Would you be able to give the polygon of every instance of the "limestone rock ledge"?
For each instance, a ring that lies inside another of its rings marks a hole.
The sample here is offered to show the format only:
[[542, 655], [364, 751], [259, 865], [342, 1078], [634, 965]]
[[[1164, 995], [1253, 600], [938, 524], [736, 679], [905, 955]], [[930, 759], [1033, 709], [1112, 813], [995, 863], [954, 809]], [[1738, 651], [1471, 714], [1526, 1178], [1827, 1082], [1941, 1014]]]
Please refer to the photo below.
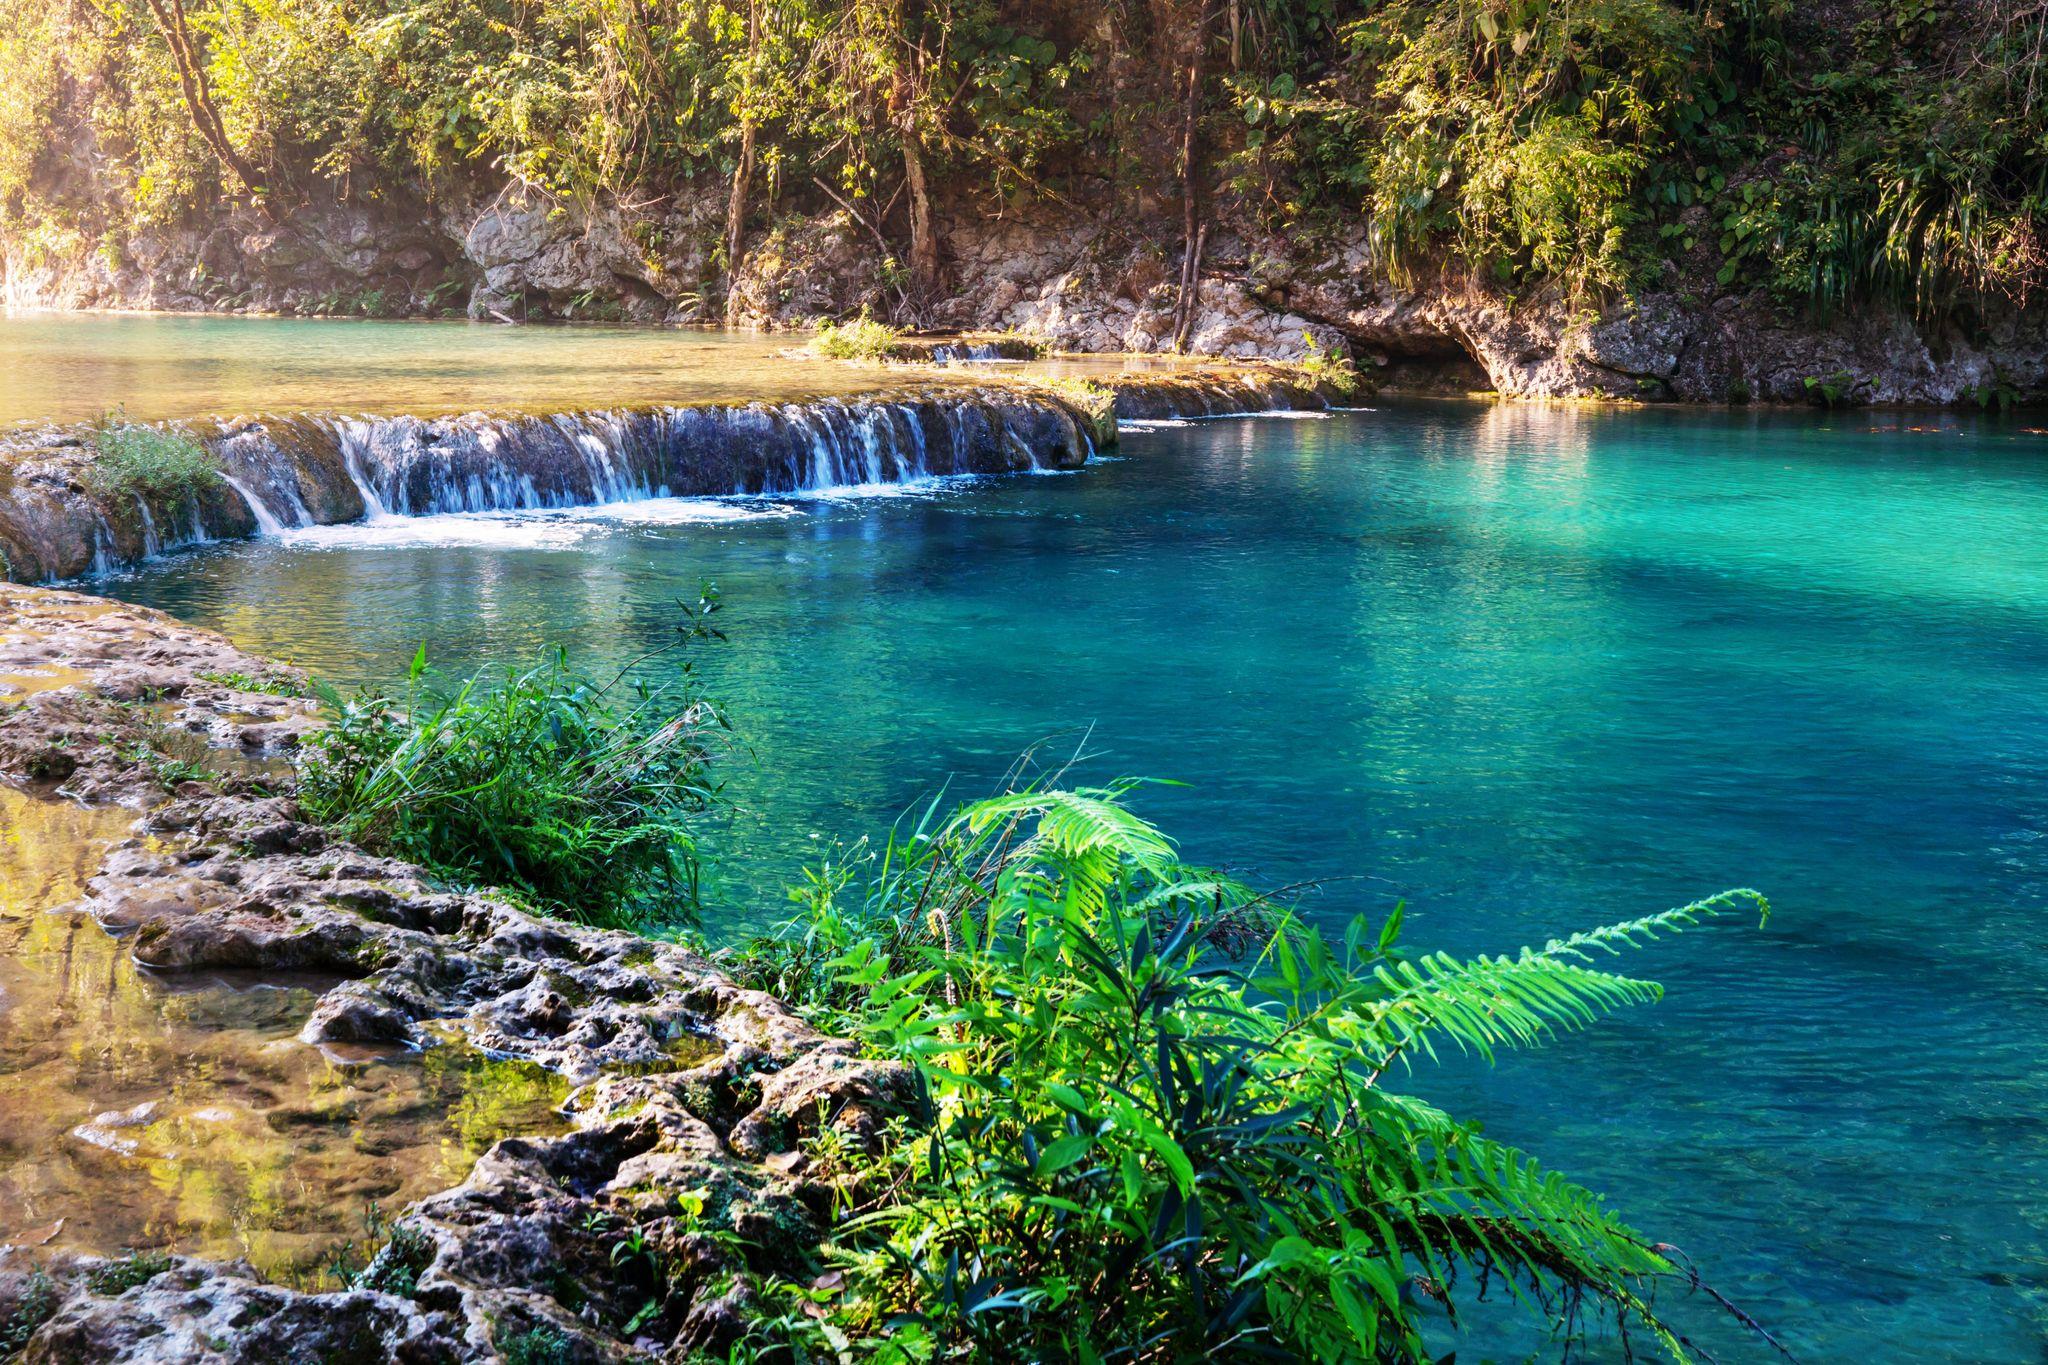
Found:
[[[815, 1031], [770, 996], [738, 987], [704, 958], [676, 945], [534, 917], [495, 895], [437, 890], [412, 866], [354, 848], [299, 818], [282, 755], [320, 722], [310, 702], [274, 693], [296, 675], [158, 613], [76, 594], [0, 584], [0, 781], [75, 800], [137, 808], [135, 836], [111, 849], [84, 907], [152, 968], [316, 969], [342, 978], [318, 1003], [300, 1036], [305, 1046], [433, 1045], [425, 1023], [447, 1020], [488, 1052], [533, 1060], [576, 1081], [567, 1134], [499, 1141], [461, 1184], [401, 1212], [416, 1286], [408, 1295], [362, 1288], [316, 1294], [260, 1282], [249, 1267], [175, 1258], [164, 1272], [115, 1296], [88, 1287], [93, 1259], [0, 1249], [0, 1321], [48, 1275], [60, 1299], [21, 1357], [28, 1362], [490, 1361], [521, 1334], [553, 1333], [573, 1360], [679, 1359], [695, 1349], [722, 1353], [739, 1330], [743, 1298], [729, 1271], [804, 1271], [831, 1219], [835, 1189], [809, 1173], [799, 1144], [823, 1124], [860, 1143], [908, 1099], [908, 1074]], [[648, 1294], [611, 1262], [612, 1229], [634, 1226], [681, 1279], [669, 1310], [621, 1335]], [[245, 775], [167, 790], [135, 755], [143, 737], [188, 734]]]

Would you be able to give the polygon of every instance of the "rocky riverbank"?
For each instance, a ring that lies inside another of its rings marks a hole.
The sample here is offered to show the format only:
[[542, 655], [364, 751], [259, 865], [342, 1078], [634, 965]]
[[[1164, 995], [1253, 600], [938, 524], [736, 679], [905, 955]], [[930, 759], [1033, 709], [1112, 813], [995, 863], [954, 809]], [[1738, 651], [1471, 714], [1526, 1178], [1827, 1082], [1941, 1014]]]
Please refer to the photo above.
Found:
[[[1920, 323], [1889, 305], [1823, 319], [1792, 313], [1761, 292], [1720, 287], [1710, 271], [1599, 304], [1547, 292], [1513, 297], [1455, 266], [1395, 276], [1373, 252], [1364, 222], [1340, 231], [1278, 236], [1225, 215], [1208, 242], [1184, 345], [1188, 353], [1225, 358], [1300, 359], [1308, 343], [1355, 357], [1369, 384], [1396, 389], [1691, 402], [1830, 402], [1937, 406], [2048, 399], [2048, 312], [2013, 305], [1971, 322]], [[729, 280], [716, 265], [724, 191], [709, 185], [629, 204], [611, 201], [574, 209], [508, 194], [409, 212], [400, 226], [378, 205], [307, 202], [280, 222], [245, 206], [137, 234], [113, 257], [87, 243], [0, 243], [0, 297], [13, 307], [467, 316], [508, 321], [590, 317], [788, 327], [865, 312], [902, 317], [905, 303], [890, 259], [847, 212], [787, 213], [754, 239]], [[1101, 223], [1046, 205], [996, 219], [968, 211], [941, 217], [945, 286], [914, 310], [924, 326], [1022, 333], [1051, 348], [1084, 353], [1173, 350], [1179, 293], [1170, 224], [1150, 233]]]
[[[400, 1212], [384, 1248], [351, 1287], [316, 1293], [260, 1282], [249, 1266], [180, 1258], [113, 1258], [17, 1245], [0, 1252], [0, 1328], [31, 1362], [493, 1361], [523, 1344], [546, 1343], [558, 1360], [618, 1360], [723, 1350], [739, 1327], [741, 1267], [799, 1273], [829, 1224], [839, 1191], [811, 1175], [804, 1145], [823, 1128], [859, 1144], [902, 1098], [903, 1074], [811, 1029], [770, 997], [735, 986], [705, 959], [674, 945], [537, 918], [492, 895], [438, 890], [408, 865], [363, 853], [299, 818], [285, 755], [317, 720], [296, 675], [159, 614], [79, 595], [0, 584], [0, 778], [40, 799], [132, 808], [135, 831], [107, 853], [82, 908], [165, 979], [208, 969], [323, 973], [339, 979], [304, 1020], [299, 1045], [358, 1059], [378, 1049], [435, 1046], [428, 1021], [446, 1021], [490, 1054], [527, 1059], [570, 1079], [568, 1133], [499, 1141], [460, 1185]], [[636, 1320], [645, 1292], [613, 1249], [627, 1228], [681, 1276], [670, 1308]], [[168, 733], [196, 746], [166, 788], [166, 764], [152, 761]]]

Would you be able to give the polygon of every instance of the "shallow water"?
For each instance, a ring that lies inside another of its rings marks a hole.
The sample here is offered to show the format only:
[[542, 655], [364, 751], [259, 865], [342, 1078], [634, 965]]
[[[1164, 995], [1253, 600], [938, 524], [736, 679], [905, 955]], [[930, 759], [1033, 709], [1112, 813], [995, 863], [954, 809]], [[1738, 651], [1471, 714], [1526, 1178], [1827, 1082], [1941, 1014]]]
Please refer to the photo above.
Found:
[[[1974, 420], [1440, 405], [1305, 420], [1195, 424], [1126, 437], [1122, 458], [1071, 476], [1023, 477], [829, 499], [681, 504], [528, 519], [455, 518], [202, 553], [105, 585], [346, 681], [393, 679], [421, 640], [452, 669], [568, 643], [595, 664], [651, 648], [704, 578], [724, 590], [731, 643], [704, 661], [753, 750], [732, 762], [731, 788], [748, 813], [717, 840], [731, 855], [716, 888], [723, 927], [782, 914], [781, 882], [837, 839], [874, 831], [950, 774], [958, 794], [980, 793], [1032, 742], [1064, 757], [1086, 738], [1090, 777], [1135, 773], [1189, 780], [1141, 797], [1193, 856], [1271, 883], [1342, 874], [1309, 903], [1333, 922], [1406, 899], [1414, 943], [1496, 950], [1746, 883], [1770, 892], [1778, 911], [1767, 930], [1732, 922], [1657, 946], [1631, 965], [1670, 984], [1670, 998], [1542, 1053], [1417, 1077], [1416, 1085], [1599, 1187], [1809, 1359], [2011, 1360], [2041, 1356], [2048, 1285], [2048, 1091], [2036, 1038], [2048, 1025], [2048, 715], [2048, 438]], [[1761, 1348], [1684, 1303], [1674, 1309], [1727, 1359], [1761, 1358]], [[1508, 1349], [1479, 1332], [1474, 1358]]]
[[115, 1254], [127, 1249], [164, 1249], [249, 1262], [273, 1279], [314, 1285], [340, 1249], [354, 1243], [358, 1262], [374, 1241], [366, 1227], [370, 1205], [387, 1211], [459, 1182], [490, 1143], [507, 1134], [559, 1131], [566, 1083], [529, 1064], [490, 1060], [451, 1037], [421, 1053], [389, 1052], [333, 1061], [295, 1036], [327, 980], [237, 973], [152, 974], [136, 967], [125, 945], [67, 906], [78, 898], [108, 844], [126, 835], [135, 813], [39, 799], [0, 786], [0, 1242]]
[[545, 410], [655, 403], [813, 397], [875, 387], [875, 375], [851, 367], [789, 360], [780, 353], [803, 338], [712, 331], [600, 326], [513, 326], [443, 322], [27, 313], [0, 316], [0, 422], [86, 419], [118, 403], [129, 418], [139, 420], [305, 411], [436, 414], [470, 410]]
[[[654, 404], [783, 401], [865, 392], [907, 382], [908, 371], [793, 358], [786, 352], [803, 347], [803, 335], [596, 325], [510, 326], [461, 322], [17, 313], [0, 315], [0, 423], [85, 420], [118, 405], [129, 419], [150, 420], [300, 411], [433, 415], [467, 411], [558, 411]], [[1084, 376], [1135, 363], [1148, 368], [1173, 362], [1084, 358], [1032, 365], [994, 364], [987, 373], [1036, 372]]]

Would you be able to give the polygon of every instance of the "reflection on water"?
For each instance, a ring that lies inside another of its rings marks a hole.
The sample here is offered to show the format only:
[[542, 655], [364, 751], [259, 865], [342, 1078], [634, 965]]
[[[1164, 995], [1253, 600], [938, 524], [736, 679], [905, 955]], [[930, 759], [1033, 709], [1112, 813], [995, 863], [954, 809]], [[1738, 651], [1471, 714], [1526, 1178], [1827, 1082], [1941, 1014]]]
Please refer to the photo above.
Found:
[[[584, 325], [511, 327], [493, 324], [137, 315], [0, 314], [0, 425], [25, 421], [78, 421], [118, 407], [137, 420], [308, 411], [435, 415], [464, 411], [606, 409], [639, 404], [785, 401], [869, 391], [916, 379], [917, 373], [789, 357], [802, 335]], [[1173, 361], [1075, 359], [1023, 366], [980, 367], [986, 372], [1013, 373], [1020, 368], [1083, 377], [1130, 365], [1150, 368]]]
[[160, 316], [27, 314], [0, 317], [0, 423], [28, 420], [80, 420], [118, 406], [136, 420], [303, 410], [432, 414], [479, 409], [603, 408], [643, 403], [796, 399], [875, 388], [876, 373], [828, 363], [789, 360], [780, 353], [802, 338], [609, 326], [509, 327], [489, 324]]
[[125, 946], [84, 916], [61, 909], [79, 896], [107, 844], [126, 835], [134, 813], [81, 807], [0, 787], [0, 1241], [113, 1253], [124, 1248], [160, 1248], [249, 1261], [269, 1276], [304, 1280], [343, 1242], [362, 1239], [366, 1205], [395, 1206], [458, 1182], [488, 1144], [506, 1133], [559, 1131], [564, 1082], [529, 1064], [489, 1060], [455, 1041], [425, 1051], [337, 1066], [294, 1036], [325, 982], [305, 977], [153, 974], [137, 969]]

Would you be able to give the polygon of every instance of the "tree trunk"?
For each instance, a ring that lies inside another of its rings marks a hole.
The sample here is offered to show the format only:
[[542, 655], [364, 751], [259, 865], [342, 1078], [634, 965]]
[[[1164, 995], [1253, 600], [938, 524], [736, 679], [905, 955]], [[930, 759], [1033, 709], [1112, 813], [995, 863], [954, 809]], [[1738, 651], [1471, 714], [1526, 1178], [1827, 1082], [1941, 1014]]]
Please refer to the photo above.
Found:
[[1209, 32], [1213, 18], [1211, 0], [1202, 0], [1186, 77], [1179, 160], [1181, 173], [1184, 240], [1182, 264], [1174, 320], [1174, 348], [1180, 349], [1192, 324], [1194, 307], [1198, 297], [1201, 247], [1203, 235], [1199, 173], [1199, 121], [1203, 71]]
[[920, 302], [928, 298], [937, 285], [939, 274], [939, 246], [933, 222], [929, 191], [919, 138], [914, 131], [905, 130], [902, 139], [906, 184], [908, 190], [911, 239], [909, 267], [912, 283]]
[[1200, 300], [1200, 269], [1209, 225], [1205, 222], [1198, 227], [1194, 241], [1189, 265], [1185, 269], [1184, 295], [1173, 341], [1173, 349], [1178, 352], [1184, 349]]
[[755, 126], [751, 99], [754, 64], [758, 58], [759, 38], [758, 0], [750, 0], [748, 24], [748, 64], [742, 82], [742, 118], [740, 151], [729, 196], [725, 241], [726, 255], [726, 317], [730, 323], [736, 316], [734, 288], [742, 258], [746, 210], [754, 164]]
[[753, 167], [755, 128], [750, 120], [743, 123], [739, 160], [734, 172], [728, 206], [726, 234], [726, 279], [727, 283], [726, 314], [729, 322], [736, 312], [735, 284], [740, 266], [744, 239], [744, 223]]
[[248, 160], [236, 150], [227, 135], [213, 99], [206, 72], [193, 43], [182, 0], [147, 0], [148, 7], [172, 54], [179, 78], [183, 97], [196, 130], [249, 194], [256, 198], [275, 221], [277, 212], [267, 199], [263, 179]]

